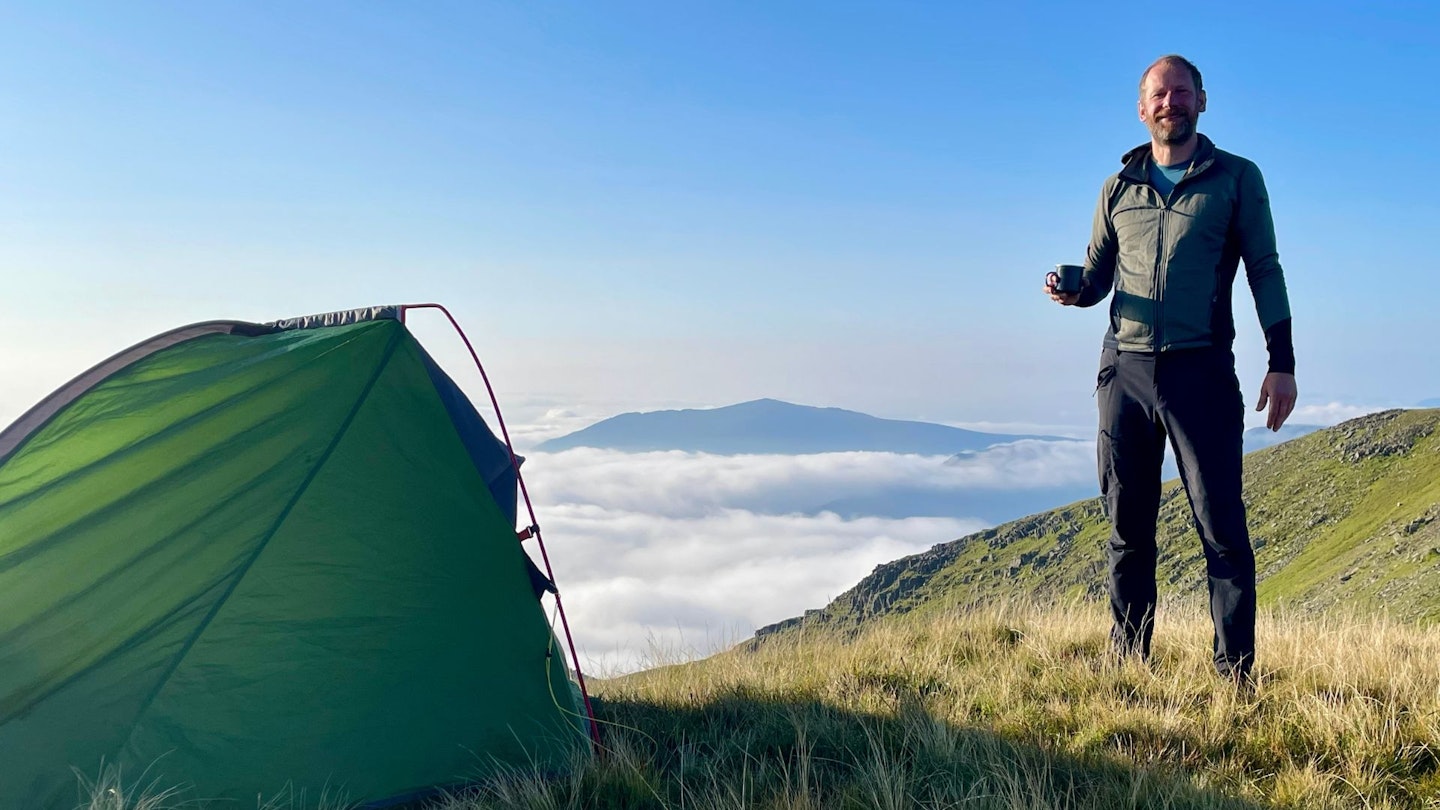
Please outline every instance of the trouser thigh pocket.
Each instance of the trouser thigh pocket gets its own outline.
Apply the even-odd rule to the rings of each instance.
[[[1097,394],[1108,385],[1112,383],[1116,375],[1116,368],[1118,361],[1117,351],[1107,348],[1102,351],[1100,366],[1097,375],[1096,387],[1092,395]]]

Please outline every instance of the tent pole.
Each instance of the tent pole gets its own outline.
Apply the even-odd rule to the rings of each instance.
[[[534,508],[495,393],[476,351],[468,337],[454,317],[444,305],[436,303],[405,304],[399,307],[399,321],[404,324],[406,312],[411,309],[437,309],[445,315],[461,338],[470,354],[485,385],[515,472],[545,568],[545,572],[553,584],[556,580],[540,531]],[[576,674],[589,724],[589,734],[594,750],[598,753],[601,749],[598,727],[559,590],[557,585],[554,594],[558,612]]]

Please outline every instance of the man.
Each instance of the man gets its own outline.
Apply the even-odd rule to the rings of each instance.
[[[1268,409],[1266,426],[1277,431],[1292,411],[1297,397],[1289,304],[1277,251],[1267,192],[1259,169],[1252,162],[1216,148],[1195,126],[1207,103],[1199,70],[1185,58],[1173,54],[1156,60],[1141,76],[1138,112],[1152,139],[1123,156],[1123,169],[1103,183],[1079,293],[1059,293],[1055,273],[1048,274],[1043,291],[1062,306],[1094,306],[1114,290],[1097,385],[1099,412],[1098,461],[1101,490],[1112,526],[1107,555],[1115,648],[1122,654],[1149,655],[1156,603],[1156,532],[1164,442],[1171,441],[1205,553],[1214,637],[1214,665],[1223,677],[1247,681],[1255,655],[1255,566],[1241,493],[1243,399],[1234,367],[1232,285],[1241,259],[1266,339],[1270,362],[1255,410]]]

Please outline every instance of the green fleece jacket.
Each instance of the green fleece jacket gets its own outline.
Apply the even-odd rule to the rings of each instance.
[[[1096,210],[1079,306],[1093,306],[1114,290],[1105,345],[1123,351],[1158,352],[1209,346],[1230,347],[1235,335],[1232,307],[1232,287],[1241,259],[1271,354],[1271,371],[1294,372],[1288,297],[1278,254],[1268,196],[1260,170],[1253,162],[1216,148],[1207,137],[1201,134],[1192,166],[1166,198],[1149,182],[1150,144],[1139,146],[1121,158],[1125,168],[1105,181]]]

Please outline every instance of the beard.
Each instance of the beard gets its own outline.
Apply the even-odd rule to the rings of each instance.
[[[1178,109],[1165,113],[1169,117],[1152,118],[1147,122],[1147,126],[1154,140],[1160,143],[1171,144],[1182,144],[1195,134],[1198,116],[1187,110]]]

